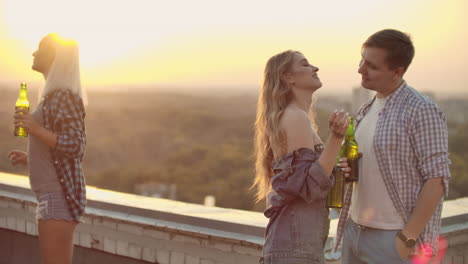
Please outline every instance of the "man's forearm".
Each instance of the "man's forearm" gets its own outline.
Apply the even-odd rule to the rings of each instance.
[[[415,207],[406,224],[402,231],[408,238],[412,238],[416,239],[422,232],[432,216],[435,210],[438,205],[444,194],[444,188],[442,178],[432,178],[427,180],[417,198]]]

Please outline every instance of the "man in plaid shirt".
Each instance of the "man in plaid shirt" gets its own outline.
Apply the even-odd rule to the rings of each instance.
[[[369,37],[363,45],[362,56],[358,71],[362,76],[362,87],[378,92],[376,97],[361,107],[356,118],[356,138],[362,155],[358,182],[348,184],[344,203],[339,220],[337,236],[337,248],[343,238],[342,263],[410,263],[410,254],[422,254],[431,256],[436,254],[441,222],[441,216],[443,197],[448,193],[448,181],[450,177],[448,151],[448,136],[445,118],[443,114],[431,99],[421,94],[407,84],[403,77],[414,56],[414,48],[409,36],[399,31],[387,29],[378,32]]]

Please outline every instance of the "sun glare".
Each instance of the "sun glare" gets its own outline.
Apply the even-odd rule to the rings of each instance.
[[[362,41],[373,32],[385,28],[397,28],[412,34],[418,50],[415,63],[440,60],[440,51],[450,43],[467,43],[466,38],[459,34],[467,27],[463,21],[464,0],[443,1],[439,0],[392,0],[386,4],[376,0],[333,1],[292,0],[288,2],[272,0],[242,0],[232,1],[200,0],[196,1],[184,0],[163,1],[155,0],[116,1],[106,0],[82,0],[78,1],[58,0],[0,0],[0,15],[3,22],[0,26],[0,34],[8,37],[1,43],[0,57],[6,62],[0,62],[0,69],[7,67],[10,71],[30,76],[31,53],[36,49],[41,38],[52,31],[78,41],[83,75],[86,82],[94,84],[169,83],[229,83],[257,85],[265,62],[271,55],[286,49],[294,49],[302,51],[310,61],[320,67],[324,81],[332,86],[357,85],[355,69]],[[449,65],[460,65],[456,56]],[[403,17],[412,19],[397,19]]]
[[[136,16],[124,24],[120,21],[130,14],[125,8],[109,1],[92,1],[88,0],[74,1],[51,0],[35,1],[13,0],[6,0],[5,6],[8,11],[5,15],[8,29],[11,34],[24,41],[30,49],[35,49],[40,39],[48,33],[56,32],[66,37],[76,39],[80,45],[82,66],[87,67],[93,67],[111,63],[117,59],[125,56],[141,48],[146,43],[154,41],[154,36],[150,39],[143,34],[139,34],[143,21]]]

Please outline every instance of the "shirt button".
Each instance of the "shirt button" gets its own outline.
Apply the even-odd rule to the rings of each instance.
[[[53,163],[58,164],[58,161],[57,160]]]
[[[67,195],[66,198],[68,200],[71,198]]]
[[[60,182],[62,182],[63,184],[64,181],[62,177],[60,180]]]

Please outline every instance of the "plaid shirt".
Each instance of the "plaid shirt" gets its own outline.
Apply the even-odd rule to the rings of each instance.
[[[68,208],[73,218],[78,221],[80,217],[84,212],[86,203],[86,186],[81,165],[84,155],[86,143],[85,126],[84,122],[85,114],[84,106],[81,98],[69,90],[63,89],[52,92],[45,97],[42,109],[43,123],[44,127],[57,135],[57,142],[55,148],[51,150],[51,155],[58,178],[63,190]]]
[[[395,92],[387,97],[387,101],[379,116],[373,141],[377,159],[383,179],[392,201],[405,224],[413,211],[419,194],[426,180],[433,178],[442,177],[446,196],[448,192],[448,182],[450,177],[448,151],[448,135],[445,117],[436,105],[427,97],[421,94],[404,82]],[[438,241],[441,223],[441,215],[443,199],[442,198],[418,240],[420,246],[425,249],[425,254],[433,255],[438,251]],[[353,184],[347,184],[345,198],[338,225],[336,249],[340,246],[343,237],[345,224],[348,219],[353,188]],[[360,107],[356,119],[356,128],[369,110],[374,99]]]

